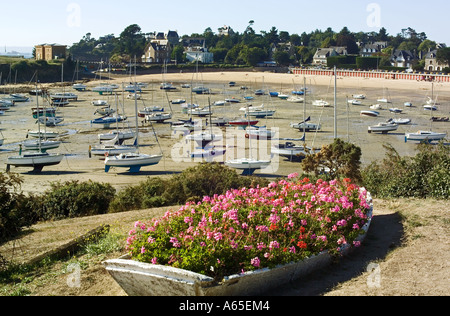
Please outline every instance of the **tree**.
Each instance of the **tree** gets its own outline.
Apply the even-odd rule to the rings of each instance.
[[[290,58],[289,53],[285,51],[281,51],[277,50],[274,54],[273,57],[275,62],[280,65],[285,66],[289,65],[291,61]]]
[[[132,58],[135,56],[139,59],[143,54],[143,50],[144,52],[146,42],[145,35],[141,32],[141,28],[136,24],[132,24],[126,28],[120,35],[118,48],[122,54],[125,54]]]
[[[322,148],[320,152],[314,155],[310,155],[305,158],[302,163],[302,169],[306,172],[314,172],[317,176],[326,171],[330,179],[335,179],[341,177],[346,177],[352,179],[352,181],[357,182],[361,181],[361,174],[360,170],[361,160],[361,148],[340,139],[335,139],[335,141],[331,144]]]
[[[439,63],[450,65],[450,47],[446,47],[448,48],[442,48],[437,51],[437,55],[436,57],[438,62],[441,62]]]
[[[176,61],[176,63],[182,62],[183,60],[184,52],[184,48],[182,44],[175,46],[173,50],[172,49],[171,59]]]

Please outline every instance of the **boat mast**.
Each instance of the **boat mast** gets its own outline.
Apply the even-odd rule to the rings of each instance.
[[[304,125],[303,130],[304,134],[303,136],[304,150],[306,147],[306,77],[304,77],[304,90],[303,88],[304,94],[303,92],[304,99],[303,104],[304,102],[303,111],[303,119]]]
[[[136,148],[138,155],[139,153],[139,126],[138,117],[137,112],[138,114],[137,101],[137,93],[135,90],[135,114],[136,132]],[[134,66],[135,84],[134,82],[136,88],[137,85],[136,72],[136,56],[135,54]]]
[[[38,145],[39,153],[42,153],[41,135],[40,124],[40,117],[39,112],[40,114],[39,101],[39,96],[37,93],[36,98],[36,102],[38,121],[38,137],[39,135],[38,141]],[[38,89],[38,77],[36,74],[36,82],[35,86],[36,92]],[[46,119],[46,114],[44,110],[43,114],[45,119]]]
[[[337,75],[336,66],[334,66],[334,105],[334,139],[337,139]]]

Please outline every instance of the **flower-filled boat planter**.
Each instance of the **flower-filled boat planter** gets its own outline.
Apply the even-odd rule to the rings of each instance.
[[[106,269],[127,294],[133,296],[243,296],[263,294],[269,290],[298,279],[331,263],[334,256],[344,255],[355,246],[359,247],[366,235],[372,220],[373,207],[370,195],[366,190],[350,183],[351,180],[310,183],[309,179],[295,180],[296,174],[290,176],[290,181],[283,180],[272,183],[266,188],[231,190],[224,195],[206,196],[200,204],[188,203],[175,212],[170,212],[148,224],[137,222],[129,234],[127,242],[128,255],[118,259],[104,262]]]

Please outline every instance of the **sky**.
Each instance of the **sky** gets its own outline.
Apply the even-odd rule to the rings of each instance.
[[[45,43],[56,43],[70,46],[80,40],[86,34],[90,32],[95,39],[110,34],[117,36],[129,25],[138,24],[144,33],[176,30],[180,36],[195,33],[203,33],[209,26],[214,32],[226,25],[240,33],[244,32],[250,20],[254,21],[253,29],[258,33],[262,31],[269,31],[272,27],[293,34],[309,33],[317,29],[324,30],[330,27],[338,33],[345,26],[352,32],[378,32],[383,26],[390,35],[396,35],[409,26],[419,32],[425,32],[430,40],[450,45],[450,33],[446,24],[450,3],[445,0],[437,0],[430,3],[416,0],[405,1],[391,0],[343,0],[339,1],[325,0],[318,1],[282,0],[273,1],[259,0],[228,0],[224,1],[172,0],[167,2],[170,6],[159,1],[77,0],[39,1],[23,0],[19,2],[13,1],[4,1],[1,6],[0,33],[0,53],[13,48],[30,47]]]

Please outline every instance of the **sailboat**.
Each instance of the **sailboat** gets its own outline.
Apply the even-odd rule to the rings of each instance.
[[[121,135],[119,129],[118,123],[117,121],[116,128],[115,138],[106,141],[97,146],[92,147],[91,145],[89,148],[89,156],[93,155],[98,156],[113,156],[118,155],[124,153],[135,152],[136,150],[135,146],[128,146],[122,145],[123,139],[121,139]],[[117,97],[117,93],[115,97],[116,103],[116,111],[118,102]],[[133,135],[134,137],[134,132]]]
[[[409,141],[418,141],[422,143],[430,143],[434,141],[440,141],[446,138],[447,137],[447,133],[443,133],[433,132],[432,129],[432,125],[433,121],[431,116],[430,123],[430,130],[426,131],[422,130],[417,131],[419,132],[411,133],[406,133],[405,136],[405,143]]]
[[[213,142],[220,141],[223,139],[222,135],[212,134],[212,129],[209,131],[203,131],[199,133],[195,133],[191,135],[186,136],[186,140],[190,141],[194,141],[203,149]],[[209,109],[210,123],[211,121],[211,112],[210,110],[211,106],[209,102],[209,104]],[[211,123],[210,126],[212,126]]]
[[[38,142],[39,148],[39,152],[35,153],[22,153],[22,147],[19,154],[20,155],[16,156],[8,157],[7,162],[7,171],[10,171],[10,166],[19,167],[30,167],[34,168],[33,172],[40,173],[44,167],[48,166],[57,165],[61,162],[64,157],[64,154],[51,154],[46,152],[42,150],[41,143],[41,138],[40,136]],[[37,108],[39,108],[38,96],[36,99],[37,104]],[[40,123],[38,120],[38,129],[40,133]]]
[[[303,131],[303,137],[297,141],[305,142],[303,145],[297,145],[292,142],[296,140],[294,139],[285,138],[279,140],[283,140],[286,142],[283,144],[277,144],[272,147],[271,151],[272,155],[278,155],[284,157],[288,159],[292,162],[301,162],[307,155],[314,154],[320,151],[306,146],[306,132],[312,130],[317,131],[321,129],[320,124],[307,123],[310,121],[310,116],[305,120],[306,114],[306,98],[303,106],[303,117],[304,121],[297,124],[291,122],[291,127],[297,128],[301,131]],[[306,91],[306,77],[305,80],[304,87],[303,91]]]
[[[227,166],[234,169],[243,170],[243,175],[253,175],[256,170],[261,169],[267,168],[271,164],[271,160],[265,160],[253,158],[251,153],[252,151],[252,147],[251,138],[249,138],[250,156],[249,158],[245,157],[226,161],[225,164]],[[249,117],[247,115],[248,123],[249,128],[250,126]]]
[[[210,129],[209,133],[203,132],[200,134],[188,135],[186,139],[194,140],[201,146],[200,150],[191,153],[191,158],[199,158],[204,159],[208,162],[212,162],[214,158],[222,156],[226,153],[226,149],[224,148],[219,149],[212,145],[211,143],[222,140],[222,135],[213,134],[212,127],[212,123],[208,125],[210,125]],[[212,122],[211,115],[210,116],[210,122]],[[211,106],[209,102],[209,107]]]
[[[129,168],[129,172],[135,173],[140,172],[142,167],[150,166],[158,164],[163,158],[162,154],[157,155],[153,155],[141,154],[139,151],[139,125],[138,118],[137,99],[135,96],[135,100],[136,138],[136,152],[121,153],[120,155],[116,156],[109,156],[105,157],[105,172],[109,172],[111,167],[125,168]]]

